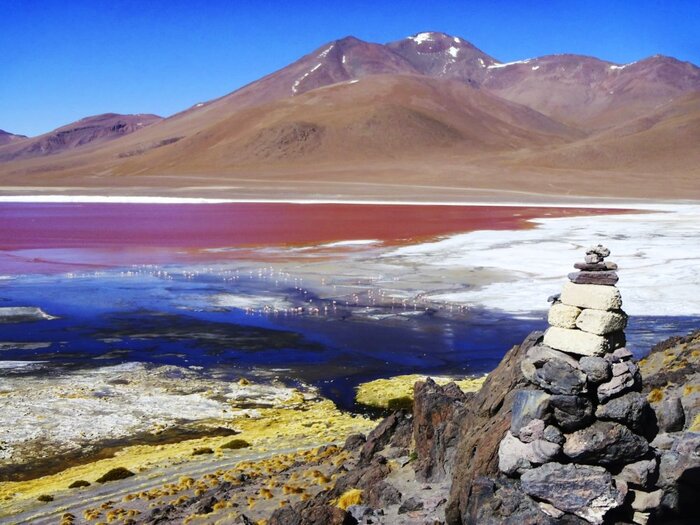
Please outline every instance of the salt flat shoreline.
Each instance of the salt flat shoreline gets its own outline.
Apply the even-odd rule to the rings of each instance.
[[[152,204],[234,204],[238,203],[265,204],[344,205],[428,206],[443,206],[458,207],[462,206],[554,208],[629,209],[653,211],[669,211],[684,207],[700,205],[700,201],[654,200],[642,201],[613,198],[578,197],[564,196],[553,201],[503,200],[473,200],[457,201],[435,200],[428,201],[365,199],[285,198],[281,199],[267,198],[244,198],[240,199],[226,198],[149,196],[105,195],[65,195],[45,194],[43,195],[0,195],[0,203],[25,203],[30,204],[59,203]]]

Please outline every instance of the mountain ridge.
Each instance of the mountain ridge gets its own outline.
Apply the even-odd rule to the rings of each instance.
[[[585,170],[610,173],[609,193],[624,194],[630,180],[637,179],[641,187],[668,195],[694,194],[695,154],[689,145],[697,135],[694,113],[700,110],[691,100],[682,107],[694,114],[684,120],[690,140],[672,126],[680,116],[662,109],[700,91],[700,69],[693,64],[658,55],[622,65],[592,57],[564,53],[502,63],[464,39],[437,32],[424,32],[387,44],[371,43],[349,36],[328,42],[281,69],[219,98],[198,104],[135,131],[74,143],[58,152],[25,141],[0,147],[0,179],[5,185],[50,184],[58,178],[75,186],[153,184],[163,189],[186,185],[201,175],[223,187],[230,181],[269,181],[302,176],[310,182],[326,173],[328,185],[378,179],[394,184],[401,173],[420,184],[518,190],[536,188],[535,173],[542,172],[542,192],[599,193],[592,183],[577,176]],[[663,168],[664,159],[672,159],[671,174],[683,180],[677,189],[662,188],[653,177]],[[631,128],[643,126],[645,114],[659,121],[649,130],[630,133]],[[666,148],[648,148],[649,141],[665,144]],[[396,101],[390,100],[392,89],[398,90]],[[645,148],[642,155],[635,155],[635,147]],[[330,173],[344,172],[342,181]]]

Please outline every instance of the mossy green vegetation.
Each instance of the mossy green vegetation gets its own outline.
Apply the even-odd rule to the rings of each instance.
[[[428,376],[411,374],[376,380],[361,384],[357,388],[356,401],[360,404],[376,408],[389,409],[411,408],[413,400],[413,386],[418,381],[424,381]],[[446,377],[431,377],[435,382],[441,385],[454,381],[463,392],[473,392],[479,390],[487,376],[468,378],[458,379]]]

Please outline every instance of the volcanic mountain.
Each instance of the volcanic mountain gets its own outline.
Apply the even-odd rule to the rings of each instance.
[[[123,115],[108,113],[84,118],[37,137],[26,140],[7,142],[14,145],[0,149],[0,161],[6,161],[57,154],[87,145],[91,143],[101,143],[118,138],[162,120],[159,116],[149,114]]]
[[[237,195],[278,196],[321,194],[397,197],[427,191],[435,196],[487,190],[590,195],[700,197],[697,156],[700,80],[700,69],[692,64],[661,55],[621,65],[588,56],[554,55],[505,63],[490,56],[461,38],[431,31],[383,45],[348,37],[325,44],[288,66],[219,99],[201,103],[161,121],[155,116],[95,116],[40,137],[0,147],[0,183],[17,186],[68,185],[105,190],[134,191],[136,187],[204,193],[231,191]],[[657,177],[662,172],[678,183],[671,185]]]

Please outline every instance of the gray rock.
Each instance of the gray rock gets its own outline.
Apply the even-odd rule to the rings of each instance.
[[[647,512],[643,512],[635,511],[633,514],[632,519],[633,523],[640,525],[647,525],[649,521],[651,515]]]
[[[644,434],[644,429],[650,425],[651,417],[651,409],[645,396],[637,392],[630,392],[618,397],[612,399],[605,403],[598,406],[596,410],[596,417],[603,420],[616,421],[624,424],[636,432]]]
[[[683,430],[685,423],[685,415],[682,403],[680,398],[674,396],[663,400],[656,412],[659,430],[663,432],[673,432]]]
[[[566,440],[563,449],[564,455],[577,462],[607,465],[624,464],[640,459],[649,449],[648,442],[642,437],[635,434],[625,426],[618,423],[603,421],[597,421],[590,426],[570,434],[565,434]]]
[[[550,400],[554,421],[563,431],[568,432],[582,428],[588,425],[593,419],[593,405],[590,400],[581,396],[559,395],[554,395]]]
[[[424,504],[423,501],[415,497],[411,497],[402,503],[398,510],[398,514],[405,514],[405,513],[423,509]]]
[[[521,428],[525,426],[535,419],[544,419],[548,412],[550,395],[544,392],[537,390],[520,390],[513,396],[513,403],[511,419],[511,432],[517,436]]]
[[[616,272],[612,271],[581,271],[579,272],[573,272],[568,274],[568,277],[571,282],[579,284],[593,284],[598,285],[613,286],[618,282],[619,278]]]
[[[611,252],[608,248],[598,243],[597,245],[589,247],[586,252],[586,254],[594,254],[598,256],[603,259],[609,256]]]
[[[574,266],[575,269],[586,271],[610,271],[618,269],[618,265],[613,262],[600,262],[598,263],[575,263]]]
[[[584,356],[579,361],[579,367],[586,375],[589,382],[596,384],[604,382],[609,380],[611,376],[611,366],[605,358],[597,356]]]
[[[560,445],[543,440],[537,440],[530,443],[524,443],[508,432],[505,437],[501,440],[498,451],[499,465],[499,470],[504,473],[511,476],[531,468],[533,464],[540,464],[545,463],[556,457],[560,453],[561,449]]]
[[[678,436],[666,433],[658,433],[650,444],[654,448],[660,450],[671,450],[675,444],[677,440]]]
[[[616,478],[636,487],[648,488],[652,485],[656,475],[658,464],[657,458],[651,458],[653,459],[642,460],[625,465]]]
[[[464,513],[458,522],[467,525],[583,525],[588,525],[586,521],[570,514],[562,516],[560,520],[556,520],[544,512],[539,502],[535,501],[521,490],[519,482],[505,478],[494,479],[482,476],[474,480]],[[448,523],[456,523],[453,521],[448,519]]]
[[[541,511],[553,518],[558,519],[562,517],[565,513],[552,505],[548,503],[543,502],[539,502],[538,505]]]
[[[545,426],[545,422],[541,419],[535,419],[525,426],[521,428],[518,436],[521,441],[525,443],[530,443],[536,440],[543,438]]]
[[[543,435],[543,439],[547,441],[561,445],[566,441],[563,434],[555,425],[550,425],[545,428]]]
[[[612,363],[629,360],[634,355],[626,348],[622,347],[616,349],[611,353],[605,355],[606,360]]]
[[[599,402],[603,403],[609,399],[625,392],[632,390],[639,390],[641,386],[641,376],[639,375],[638,368],[634,363],[627,362],[613,364],[613,376],[610,381],[600,384],[597,389],[597,395]],[[627,370],[623,370],[622,368],[614,369],[618,365],[623,365]],[[616,371],[619,375],[615,375]]]
[[[680,482],[697,487],[698,493],[700,493],[700,433],[696,432],[683,432],[676,440],[670,450],[663,452],[660,458],[658,484],[661,487],[671,487]]]
[[[584,261],[589,264],[594,264],[602,262],[604,260],[599,255],[595,254],[586,254],[584,258]]]
[[[539,467],[524,472],[521,478],[521,486],[523,491],[532,497],[546,502],[563,511],[571,513],[595,524],[603,523],[604,516],[608,511],[621,505],[623,501],[623,496],[614,486],[611,474],[601,467],[570,464],[548,463]]]
[[[649,511],[658,508],[661,504],[663,494],[663,490],[660,489],[650,492],[634,489],[631,491],[633,499],[631,503],[632,507],[635,511]]]
[[[526,360],[534,364],[539,367],[546,362],[555,359],[563,361],[575,368],[578,368],[578,360],[572,356],[566,353],[542,344],[539,344],[529,349],[526,355]]]
[[[530,381],[539,386],[548,392],[556,394],[579,394],[587,391],[587,380],[586,376],[583,372],[564,361],[557,359],[547,361],[539,368],[532,364],[532,368],[527,360],[523,360],[522,367],[523,373]]]

